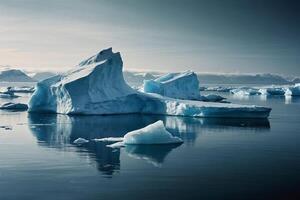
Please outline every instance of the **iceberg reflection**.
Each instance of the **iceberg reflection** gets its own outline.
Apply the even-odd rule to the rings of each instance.
[[[231,119],[209,118],[196,118],[152,115],[123,115],[101,116],[74,116],[51,114],[42,114],[32,113],[28,115],[28,125],[32,133],[37,139],[39,145],[44,147],[55,148],[64,151],[75,151],[81,156],[87,156],[91,160],[96,163],[97,168],[105,175],[111,175],[120,170],[120,158],[121,152],[126,152],[129,156],[145,160],[159,167],[164,162],[165,158],[172,150],[179,146],[173,145],[152,145],[143,146],[141,145],[129,146],[120,151],[120,149],[113,149],[106,146],[108,142],[96,142],[92,141],[80,146],[73,145],[73,141],[80,137],[89,140],[97,138],[116,137],[122,137],[128,132],[142,128],[159,120],[163,121],[166,127],[173,135],[181,137],[184,141],[185,145],[192,144],[196,141],[197,137],[208,129],[215,129],[219,131],[238,128],[243,129],[247,128],[251,130],[258,131],[262,129],[269,129],[270,125],[268,119]]]
[[[167,155],[175,148],[176,148],[182,144],[166,144],[164,145],[126,145],[125,150],[129,156],[134,158],[136,159],[140,159],[145,160],[150,163],[159,168],[164,161]]]

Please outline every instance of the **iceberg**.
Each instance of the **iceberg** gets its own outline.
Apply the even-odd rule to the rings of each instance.
[[[123,63],[121,56],[119,52],[115,53],[109,48],[82,62],[77,66],[64,74],[55,76],[37,83],[36,88],[29,102],[29,112],[46,113],[57,113],[73,115],[100,115],[123,114],[131,114],[135,113],[144,114],[175,115],[179,116],[202,117],[227,117],[262,118],[268,118],[271,109],[269,108],[251,105],[244,105],[220,103],[176,99],[153,93],[144,93],[133,89],[125,82],[122,71]],[[199,90],[196,96],[200,95]],[[195,87],[199,87],[198,83]]]
[[[230,93],[231,93],[237,96],[246,96],[261,95],[261,91],[260,93],[259,89],[247,87],[241,87],[243,88],[239,88],[231,90],[230,89]]]
[[[75,144],[81,145],[89,142],[90,141],[83,138],[78,138],[72,142]]]
[[[270,87],[268,88],[263,88],[259,89],[259,92],[263,95],[285,95],[286,91],[286,89],[282,87]]]
[[[293,86],[288,88],[285,93],[286,96],[300,96],[300,83],[298,83]]]
[[[169,132],[166,129],[162,120],[160,120],[147,126],[143,128],[132,131],[125,134],[123,138],[106,138],[94,139],[94,141],[99,142],[109,142],[116,141],[118,142],[111,145],[107,145],[112,148],[121,147],[125,145],[144,145],[165,144],[174,144],[183,143],[183,141],[181,138],[174,136]]]
[[[144,128],[129,132],[124,137],[124,141],[123,139],[124,144],[128,145],[129,144],[170,144],[183,143],[183,141],[181,138],[174,136],[169,132],[166,129],[163,123],[164,122],[160,120],[156,122],[145,127]]]
[[[9,103],[5,103],[0,106],[0,109],[7,110],[20,111],[24,111],[28,109],[28,108],[27,104],[17,103],[7,102]]]
[[[150,93],[154,93],[159,94],[163,96],[174,98],[183,99],[194,100],[198,100],[200,97],[200,90],[199,83],[197,75],[194,72],[190,71],[186,71],[188,72],[180,73],[170,73],[153,80],[144,80],[143,88],[143,92]]]

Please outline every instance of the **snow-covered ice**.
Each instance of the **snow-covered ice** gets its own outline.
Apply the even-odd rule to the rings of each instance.
[[[178,137],[174,136],[166,130],[165,126],[161,120],[158,121],[145,127],[141,129],[135,130],[128,133],[124,136],[124,141],[123,139],[124,144],[128,145],[129,144],[169,144],[180,143],[184,142]]]
[[[241,87],[243,88],[239,88],[230,90],[231,93],[237,96],[248,96],[257,95],[261,95],[261,91],[260,93],[259,89],[247,87]]]
[[[102,115],[115,114],[127,114],[132,113],[151,114],[172,115],[198,117],[226,117],[265,118],[269,116],[271,109],[269,108],[251,105],[245,105],[218,103],[175,99],[152,93],[150,94],[137,91],[131,88],[124,80],[122,70],[123,64],[120,53],[114,53],[111,48],[102,51],[96,55],[82,62],[75,68],[64,74],[55,76],[37,83],[36,89],[31,98],[29,104],[29,112],[44,112],[68,114]],[[200,96],[200,93],[195,94]]]
[[[123,138],[115,138],[109,137],[111,138],[106,138],[94,139],[94,141],[99,142],[111,142],[116,141],[118,142],[107,146],[112,147],[118,147],[126,145],[137,145],[164,144],[172,144],[183,143],[183,141],[181,138],[174,136],[169,132],[166,129],[163,123],[164,122],[160,120],[147,126],[143,128],[126,133]]]
[[[180,99],[197,100],[198,100],[200,96],[200,92],[199,83],[197,75],[194,72],[190,71],[186,71],[188,72],[178,73],[170,73],[153,80],[145,80],[143,86],[143,92],[150,93],[154,93],[159,94],[163,96]]]

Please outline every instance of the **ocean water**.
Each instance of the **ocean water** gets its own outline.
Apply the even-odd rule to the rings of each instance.
[[[231,102],[268,106],[273,108],[269,119],[212,119],[137,115],[93,116],[73,116],[42,114],[29,114],[25,112],[16,112],[0,111],[0,200],[20,199],[24,200],[43,199],[49,200],[82,199],[156,199],[296,199],[300,199],[300,98],[271,97],[265,98],[257,96],[246,98],[240,98],[223,93]],[[71,142],[80,137],[88,139],[107,137],[120,137],[129,131],[141,128],[160,119],[163,120],[169,131],[183,139],[184,143],[180,145],[168,145],[130,146],[119,149],[112,149],[105,146],[111,143],[93,142],[80,146],[75,145]],[[25,95],[11,101],[27,102],[30,95]],[[12,100],[0,99],[1,103]]]

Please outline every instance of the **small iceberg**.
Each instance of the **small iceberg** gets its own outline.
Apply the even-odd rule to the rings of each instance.
[[[106,142],[117,141],[119,142],[107,146],[112,148],[121,147],[127,145],[147,145],[168,144],[179,144],[184,142],[181,138],[174,136],[169,132],[166,129],[163,123],[164,122],[160,120],[143,128],[129,132],[122,138],[108,138],[94,139],[94,141],[102,141]]]
[[[148,93],[154,93],[159,94],[163,96],[179,99],[194,100],[198,100],[200,97],[200,91],[198,78],[196,74],[197,73],[195,73],[191,71],[186,71],[188,72],[178,73],[170,73],[153,80],[144,80],[143,89],[142,91]]]
[[[35,89],[34,87],[26,86],[22,86],[20,87],[7,87],[7,91],[10,91],[14,93],[33,93]]]
[[[230,94],[231,93],[237,96],[246,96],[261,95],[261,91],[260,93],[259,89],[247,87],[243,87],[241,88],[230,90]]]
[[[288,96],[300,96],[300,83],[298,83],[293,86],[288,88],[286,91],[285,95]]]
[[[78,138],[72,142],[75,144],[80,145],[81,145],[89,142],[90,141],[83,138]]]
[[[21,103],[17,103],[7,102],[9,103],[5,103],[0,106],[0,109],[6,110],[21,111],[26,111],[28,109],[28,105],[26,104]]]
[[[268,88],[263,88],[259,89],[259,91],[261,94],[262,95],[268,95],[273,96],[273,95],[277,96],[281,96],[285,95],[286,91],[286,88],[282,87],[266,87]]]
[[[183,143],[183,141],[181,138],[174,136],[169,132],[166,129],[163,123],[164,122],[160,120],[156,122],[145,127],[144,128],[129,132],[124,137],[124,141],[123,139],[124,144],[168,144]]]

